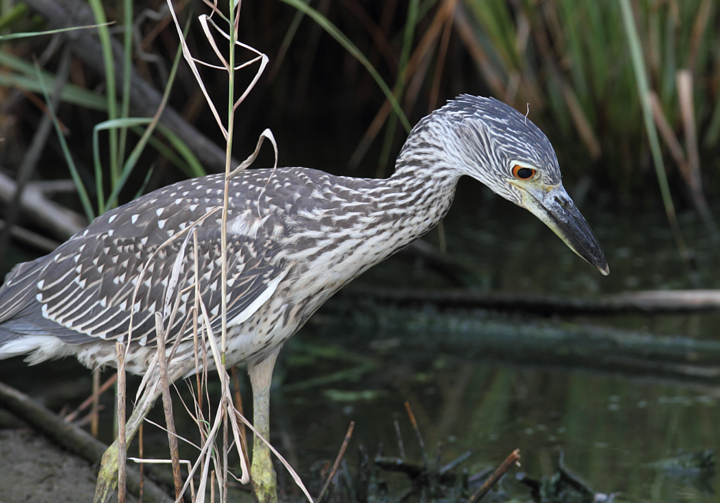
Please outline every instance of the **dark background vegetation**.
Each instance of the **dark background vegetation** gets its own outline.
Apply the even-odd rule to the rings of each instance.
[[[334,25],[365,55],[397,96],[411,124],[459,93],[495,96],[524,112],[545,131],[555,145],[568,189],[582,207],[586,198],[602,208],[617,204],[661,210],[660,193],[647,138],[630,51],[619,2],[501,0],[391,1],[321,0],[309,4]],[[261,130],[271,127],[280,147],[279,165],[316,167],[333,173],[357,176],[387,176],[407,132],[389,111],[385,96],[366,69],[320,25],[285,2],[246,2],[242,6],[239,40],[267,54],[271,62],[248,99],[239,108],[234,154],[240,160],[251,151]],[[655,121],[669,124],[660,140],[672,194],[680,209],[697,207],[703,193],[712,197],[720,191],[718,144],[720,136],[720,49],[716,31],[720,18],[717,2],[710,0],[648,0],[631,3],[650,86],[660,105]],[[136,48],[133,61],[136,72],[162,92],[179,41],[168,15],[165,1],[134,2]],[[0,110],[0,164],[11,177],[25,155],[43,112],[43,97],[5,79],[4,104]],[[64,102],[58,114],[86,185],[93,201],[92,127],[107,117],[103,112]],[[222,148],[222,137],[186,64],[182,61],[169,104]],[[140,189],[147,191],[188,176],[148,148],[122,194],[121,203],[133,198]],[[66,1],[46,2],[11,3],[0,21],[4,33],[40,30],[57,26],[46,5],[72,5]],[[33,179],[69,178],[56,136],[50,135]],[[102,71],[82,62],[76,46],[68,81],[102,96],[106,89]],[[4,41],[3,51],[30,63],[49,47],[50,36]],[[225,73],[200,67],[206,86],[221,112],[227,95]],[[197,58],[216,62],[196,21],[188,34],[189,45]],[[683,71],[690,77],[691,116],[682,117],[678,76]],[[103,2],[108,19],[117,21],[112,34],[120,40],[123,15],[122,2]],[[199,1],[177,4],[181,21],[209,10]],[[64,36],[60,36],[54,54],[42,64],[51,72],[57,69]],[[474,184],[463,184],[459,200],[483,190]],[[237,89],[243,89],[255,70],[241,72]],[[687,190],[691,177],[702,181],[700,193]],[[60,196],[63,203],[79,209],[74,196]],[[105,170],[107,134],[100,134]],[[261,165],[272,163],[269,147],[261,157]],[[208,172],[222,170],[222,165],[204,165]],[[5,75],[18,74],[17,69],[5,68]],[[153,173],[145,187],[143,183],[150,168]],[[687,135],[692,124],[696,135]]]

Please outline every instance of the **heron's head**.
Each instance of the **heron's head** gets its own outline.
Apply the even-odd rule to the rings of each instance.
[[[459,171],[480,181],[496,193],[533,213],[559,236],[578,255],[607,275],[609,270],[606,260],[598,242],[585,220],[563,187],[557,158],[553,148],[546,136],[525,116],[513,108],[495,99],[462,95],[429,116],[418,125],[442,150],[447,157],[446,162]]]

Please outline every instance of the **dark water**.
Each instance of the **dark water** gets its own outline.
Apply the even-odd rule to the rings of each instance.
[[[617,493],[623,501],[702,502],[717,501],[715,477],[658,468],[657,463],[678,454],[718,448],[720,433],[720,387],[704,382],[606,372],[574,366],[571,360],[562,365],[546,366],[496,362],[465,350],[429,350],[400,343],[393,328],[376,321],[366,326],[338,326],[324,323],[323,311],[287,344],[278,366],[272,405],[272,443],[305,475],[321,460],[334,460],[350,421],[356,426],[347,457],[352,467],[360,442],[373,454],[382,442],[386,456],[399,455],[394,422],[398,421],[408,459],[419,462],[422,456],[403,404],[409,401],[432,460],[440,444],[443,463],[471,449],[475,453],[464,465],[470,473],[499,464],[513,449],[521,449],[523,471],[536,478],[552,476],[559,452],[565,452],[565,464],[599,493]],[[476,290],[575,296],[659,288],[720,288],[720,273],[716,251],[693,214],[680,215],[685,237],[695,256],[692,270],[681,261],[663,215],[636,212],[585,214],[607,254],[611,275],[605,278],[571,252],[550,231],[523,210],[495,202],[478,212],[454,209],[444,228],[448,255],[471,266]],[[70,361],[27,368],[15,359],[0,365],[0,379],[42,399],[55,410],[68,403],[77,405],[90,390],[89,373]],[[548,322],[589,324],[699,338],[717,338],[718,315],[581,317],[565,318]],[[425,288],[454,286],[448,279],[412,260],[395,258],[368,272],[358,284]],[[529,493],[512,481],[505,487],[524,501]],[[106,418],[112,415],[112,397],[104,398]],[[164,434],[149,432],[148,439],[162,444]],[[247,380],[241,384],[249,401]],[[437,233],[427,238],[437,243]],[[103,434],[109,440],[109,425]]]

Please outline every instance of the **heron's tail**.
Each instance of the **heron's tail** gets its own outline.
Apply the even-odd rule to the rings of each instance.
[[[35,300],[37,282],[40,273],[44,267],[44,262],[42,258],[31,262],[21,263],[14,267],[6,277],[5,282],[0,289],[0,359],[30,353],[39,349],[43,340],[48,344],[47,338],[51,337],[48,333],[29,321],[35,316],[41,316],[39,303]]]

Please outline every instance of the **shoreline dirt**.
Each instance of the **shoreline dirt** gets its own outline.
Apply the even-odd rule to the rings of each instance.
[[[57,446],[39,434],[29,429],[0,429],[0,503],[43,503],[88,502],[92,501],[94,493],[96,474],[90,463]],[[129,497],[128,502],[136,502],[135,498]]]

